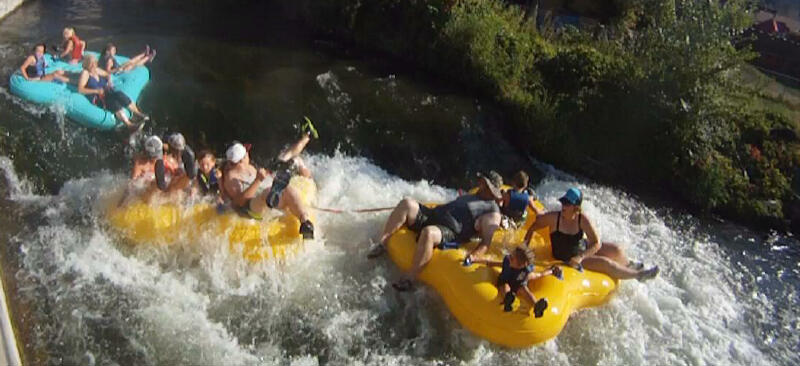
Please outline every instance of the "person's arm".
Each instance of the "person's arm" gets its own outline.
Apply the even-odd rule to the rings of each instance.
[[[89,75],[88,71],[82,71],[78,81],[78,92],[85,95],[93,94],[102,95],[103,93],[103,89],[91,89],[86,87],[87,83],[88,83]]]
[[[486,259],[477,259],[472,263],[481,263],[491,267],[502,267],[502,262],[498,261],[493,261]]]
[[[224,184],[224,188],[232,201],[238,206],[244,206],[249,199],[245,197],[250,197],[254,196],[263,180],[266,178],[266,172],[263,168],[260,169],[256,178],[252,184],[248,188],[243,191],[240,190],[240,185],[233,182],[233,178],[225,175]]]
[[[190,179],[194,179],[197,175],[197,165],[194,153],[188,145],[186,145],[184,150],[182,151],[181,158],[184,166],[184,170]]]
[[[158,159],[155,164],[155,173],[156,183],[159,190],[166,192],[168,188],[168,185],[166,181],[165,172],[165,168],[163,159]]]
[[[523,243],[529,243],[533,236],[534,232],[544,227],[553,227],[554,215],[548,212],[549,213],[537,214],[535,222],[531,226],[527,231],[525,235]]]
[[[26,80],[31,80],[31,77],[27,74],[27,70],[25,70],[36,62],[35,57],[31,56],[28,56],[20,68],[20,70],[22,74]]]
[[[98,75],[102,76],[103,77],[109,78],[110,77],[110,73],[109,73],[105,70],[101,68],[98,68],[97,71]],[[111,81],[110,79],[109,82]]]
[[[576,264],[580,264],[584,258],[592,256],[600,249],[601,245],[599,238],[596,233],[592,224],[588,217],[581,213],[580,225],[579,229],[583,230],[586,235],[587,241],[587,249],[583,252],[577,255],[571,259],[570,264],[574,265]]]
[[[66,45],[64,49],[60,54],[59,57],[63,59],[64,58],[68,55],[70,54],[74,47],[73,43],[74,42],[70,39],[65,42],[67,44]]]
[[[533,272],[533,271],[528,274],[526,282],[527,281],[532,281],[550,275],[554,275],[554,272],[552,267],[540,272]]]
[[[539,209],[536,205],[533,196],[530,196],[529,198],[528,205],[535,214],[536,214],[538,220],[538,216],[543,214],[546,212],[544,211]]]

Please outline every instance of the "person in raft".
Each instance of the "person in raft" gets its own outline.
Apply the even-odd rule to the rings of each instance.
[[[547,298],[538,299],[538,301],[528,287],[528,282],[548,275],[552,275],[559,279],[563,279],[563,275],[560,268],[556,266],[539,273],[534,272],[534,254],[529,248],[518,246],[509,254],[504,256],[503,261],[501,262],[484,259],[476,259],[473,263],[482,263],[488,266],[501,267],[502,269],[497,281],[497,286],[499,290],[501,299],[503,298],[504,311],[508,312],[512,311],[512,306],[517,294],[521,294],[529,303],[536,318],[542,317],[544,312],[548,306]]]
[[[163,159],[164,153],[164,145],[160,138],[156,136],[150,136],[145,140],[143,152],[134,157],[132,173],[131,174],[131,181],[137,183],[148,184],[155,180],[155,164],[158,159]]]
[[[527,230],[524,243],[529,243],[535,231],[541,228],[549,227],[550,238],[553,258],[564,262],[575,268],[581,269],[585,268],[594,271],[604,273],[616,279],[636,279],[643,281],[655,278],[659,272],[659,267],[655,266],[645,269],[642,263],[629,260],[620,246],[614,243],[601,242],[590,219],[581,210],[583,195],[578,188],[570,188],[559,200],[562,205],[561,211],[549,212],[537,216],[536,222]],[[582,245],[584,234],[587,242],[586,249]]]
[[[156,186],[158,190],[167,194],[171,195],[189,188],[198,171],[194,153],[192,149],[186,144],[184,136],[180,133],[173,133],[168,138],[167,153],[161,159],[157,159],[154,166]]]
[[[67,83],[69,80],[65,75],[63,70],[56,70],[50,74],[46,73],[47,63],[44,56],[46,51],[46,46],[42,43],[34,46],[32,54],[27,57],[19,69],[22,75],[26,80],[33,81],[51,81],[56,80]]]
[[[134,131],[140,129],[149,117],[140,111],[137,105],[126,95],[122,92],[113,89],[109,82],[109,78],[110,74],[98,67],[98,61],[96,57],[92,55],[88,55],[84,58],[83,65],[83,70],[80,75],[78,82],[78,92],[85,95],[94,104],[114,113],[118,120],[123,122],[128,128]],[[141,118],[142,123],[138,124],[133,123],[127,116],[125,112],[125,108],[129,109],[133,115]]]
[[[410,198],[405,198],[399,202],[388,218],[378,244],[369,251],[368,258],[374,258],[384,253],[386,241],[404,225],[418,234],[416,247],[410,271],[402,278],[391,285],[398,291],[407,291],[413,289],[413,282],[425,266],[432,258],[434,247],[448,248],[470,240],[474,236],[479,235],[481,239],[480,243],[467,257],[464,264],[470,264],[474,258],[481,255],[488,249],[494,233],[500,225],[501,216],[498,204],[503,199],[500,188],[503,184],[502,177],[493,171],[486,175],[479,175],[479,188],[476,194],[463,195],[446,204],[431,208],[425,206]]]
[[[164,145],[160,138],[156,136],[150,136],[145,141],[143,151],[134,156],[132,172],[130,181],[122,197],[118,203],[118,206],[122,206],[135,196],[132,192],[140,192],[144,187],[144,201],[149,200],[149,196],[153,190],[151,187],[156,179],[155,168],[156,162],[164,158]]]
[[[520,170],[514,176],[511,181],[512,189],[503,191],[503,196],[502,213],[518,226],[522,224],[526,221],[528,208],[530,208],[537,216],[543,213],[535,204],[536,195],[529,187],[529,177],[526,172]]]
[[[116,46],[112,43],[108,43],[105,48],[101,56],[100,65],[105,72],[116,74],[126,72],[152,61],[156,55],[156,50],[150,48],[148,44],[145,47],[145,51],[135,56],[123,64],[119,64],[114,56],[116,55]]]
[[[216,158],[214,154],[211,150],[203,150],[198,153],[199,170],[196,179],[195,185],[200,194],[204,196],[218,196],[220,193],[220,183],[222,179],[222,171],[216,167]]]
[[[263,168],[257,169],[250,163],[249,148],[239,142],[234,142],[226,151],[226,163],[223,169],[223,191],[225,196],[231,203],[235,210],[243,216],[259,220],[268,209],[277,209],[292,214],[300,220],[301,224],[299,230],[304,239],[314,239],[314,228],[309,215],[309,210],[302,201],[299,192],[288,184],[294,172],[305,177],[311,178],[311,173],[299,156],[312,137],[317,140],[318,135],[311,121],[307,117],[301,127],[302,135],[298,141],[291,145],[269,164],[272,172]],[[270,175],[274,177],[271,186],[258,193],[262,182]]]
[[[80,39],[76,34],[74,28],[68,27],[63,29],[62,35],[64,40],[60,48],[59,58],[71,64],[76,64],[83,59],[86,46],[86,42]]]

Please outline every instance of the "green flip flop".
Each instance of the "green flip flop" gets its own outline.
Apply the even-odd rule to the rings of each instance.
[[[304,116],[304,120],[305,120],[301,126],[301,132],[302,132],[307,134],[314,139],[318,139],[319,137],[318,133],[316,129],[310,119],[306,116]]]

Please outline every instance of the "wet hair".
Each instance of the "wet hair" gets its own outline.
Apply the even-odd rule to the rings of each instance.
[[[528,175],[525,171],[519,170],[513,177],[511,182],[515,189],[523,189],[528,187],[529,181],[529,177]]]
[[[209,149],[204,149],[200,151],[197,156],[198,161],[199,161],[205,158],[206,156],[210,156],[214,161],[216,161],[216,157],[213,151]]]
[[[116,46],[112,43],[108,43],[105,47],[103,51],[102,57],[110,56],[109,55],[110,49],[112,48],[116,48]]]
[[[37,47],[41,46],[42,48],[43,46],[43,51],[45,52],[47,51],[47,47],[45,43],[38,43],[37,45],[36,43],[32,49],[33,52],[35,52]]]
[[[533,263],[534,255],[532,251],[529,248],[521,246],[517,246],[510,254],[518,261],[527,265]]]

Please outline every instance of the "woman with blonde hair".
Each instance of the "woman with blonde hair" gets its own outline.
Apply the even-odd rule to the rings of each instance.
[[[80,39],[76,34],[74,28],[68,27],[63,29],[62,35],[64,40],[62,44],[61,51],[59,55],[60,58],[72,64],[76,64],[83,59],[83,53],[86,48],[86,42]]]
[[[138,130],[149,117],[141,112],[136,104],[126,95],[123,92],[115,90],[109,81],[110,74],[98,67],[98,61],[96,57],[92,55],[88,55],[84,58],[83,65],[83,70],[80,75],[78,82],[78,92],[85,95],[94,104],[111,112],[131,130]],[[142,120],[142,124],[134,124],[128,117],[125,112],[125,108],[129,109],[133,115],[140,117]]]

